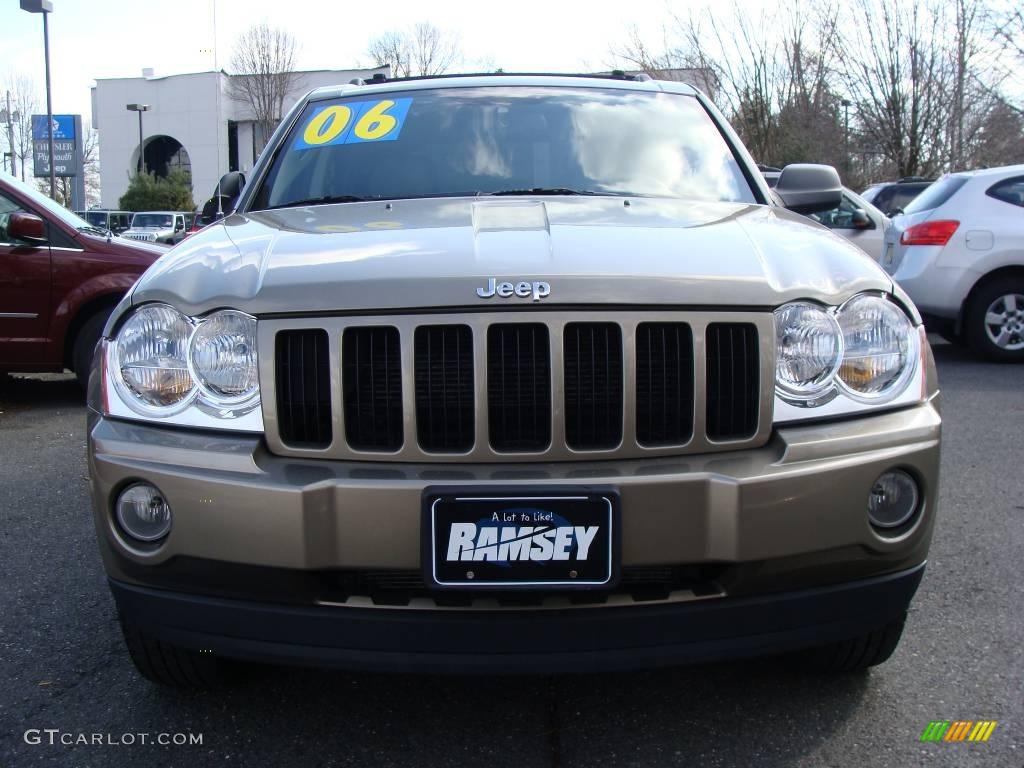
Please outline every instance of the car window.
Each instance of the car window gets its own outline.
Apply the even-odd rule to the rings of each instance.
[[[870,202],[887,214],[894,209],[891,204],[896,192],[896,185],[890,185],[883,188],[877,193],[875,198]]]
[[[435,89],[349,97],[309,103],[284,142],[265,181],[254,195],[250,208],[280,207],[323,198],[360,198],[377,199],[474,195],[540,188],[568,189],[603,194],[752,202],[756,199],[731,149],[702,105],[692,96],[613,89],[501,86]]]
[[[173,216],[168,214],[138,213],[133,217],[132,224],[133,227],[156,227],[169,228],[173,226]]]
[[[990,187],[986,192],[987,195],[1003,202],[1009,203],[1016,206],[1024,208],[1024,177],[1017,177],[1006,179]]]
[[[85,218],[89,224],[100,227],[107,228],[108,226],[108,219],[107,221],[108,214],[105,212],[90,211],[86,213]]]
[[[855,212],[859,207],[845,193],[839,206],[830,210],[818,213],[811,214],[810,217],[827,227],[834,229],[854,229],[853,216]]]
[[[879,186],[872,186],[861,192],[861,197],[867,201],[877,206],[875,199],[883,187]]]
[[[934,182],[905,206],[902,206],[907,214],[936,209],[947,202],[968,180],[968,176],[955,176],[947,175]]]

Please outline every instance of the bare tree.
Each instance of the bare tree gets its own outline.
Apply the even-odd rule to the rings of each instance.
[[[1006,10],[1003,14],[995,13],[989,15],[989,30],[992,38],[1002,49],[1001,69],[1008,78],[1012,78],[1017,84],[1017,92],[1012,95],[1017,104],[1006,101],[1005,106],[1024,116],[1024,86],[1020,86],[1020,70],[1024,63],[1024,9],[1017,7]]]
[[[31,170],[32,146],[32,114],[38,111],[37,89],[34,80],[24,75],[12,73],[6,78],[6,85],[0,92],[0,109],[6,110],[8,104],[7,97],[10,96],[11,123],[14,142],[13,148],[9,147],[7,151],[13,151],[20,165],[22,181],[26,179],[26,164]],[[9,143],[6,120],[0,131],[5,145]],[[15,166],[13,175],[17,175]]]
[[[282,118],[285,104],[290,92],[299,86],[302,76],[295,71],[296,42],[293,36],[285,30],[262,23],[251,27],[239,37],[235,44],[230,64],[233,76],[229,79],[228,94],[235,100],[246,104],[251,108],[257,128],[257,150],[261,151],[273,130]]]
[[[429,22],[422,21],[405,30],[389,30],[371,41],[366,52],[377,67],[390,66],[392,74],[397,77],[424,76],[444,74],[460,63],[463,57],[460,41],[456,35],[444,31]]]
[[[840,71],[844,86],[856,104],[863,139],[889,159],[897,176],[934,175],[942,166],[951,80],[946,52],[941,38],[947,22],[942,5],[926,6],[923,0],[890,3],[885,0],[854,0],[848,12],[861,19],[871,19],[871,23],[846,24],[841,42]]]
[[[84,181],[85,187],[85,203],[87,208],[100,203],[100,176],[98,132],[92,128],[88,122],[83,121],[82,156],[82,166],[85,177]]]
[[[1016,7],[995,18],[994,30],[996,35],[1005,46],[1018,58],[1024,60],[1024,9]]]
[[[842,146],[836,140],[838,100],[830,86],[837,12],[825,3],[799,3],[781,8],[764,8],[754,15],[738,1],[733,0],[730,13],[718,17],[706,10],[673,19],[665,28],[659,45],[653,47],[633,31],[625,44],[613,53],[616,59],[661,79],[695,80],[724,110],[755,157],[762,163],[783,163],[806,159],[818,146],[834,152]],[[811,128],[819,137],[813,144],[806,140]]]

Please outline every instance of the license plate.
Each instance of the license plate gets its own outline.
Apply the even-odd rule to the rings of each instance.
[[[612,492],[596,491],[534,494],[457,492],[451,493],[429,489],[424,495],[424,564],[427,583],[440,588],[498,589],[503,588],[596,588],[612,586],[617,577],[616,556],[618,496]]]

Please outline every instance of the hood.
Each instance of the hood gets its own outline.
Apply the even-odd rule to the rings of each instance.
[[[235,214],[195,235],[164,256],[139,280],[132,302],[165,301],[195,316],[219,307],[233,307],[255,315],[455,307],[487,308],[571,305],[716,306],[767,308],[801,297],[836,304],[859,290],[892,290],[892,280],[861,250],[807,218],[768,206],[672,200],[668,199],[576,198],[455,198],[353,203]],[[492,279],[514,283],[545,281],[551,294],[539,301],[532,295],[482,298],[476,294]]]
[[[167,248],[151,243],[143,241],[126,239],[119,236],[109,238],[91,234],[87,232],[80,232],[77,237],[84,242],[83,244],[90,252],[106,254],[119,259],[127,263],[148,265],[167,252]]]

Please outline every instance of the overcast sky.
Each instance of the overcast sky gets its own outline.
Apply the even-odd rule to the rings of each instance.
[[[484,60],[508,71],[574,71],[605,66],[610,46],[622,41],[632,25],[655,39],[671,8],[685,9],[684,4],[667,0],[516,0],[502,3],[392,0],[385,2],[236,0],[53,0],[55,9],[50,18],[51,59],[54,113],[90,113],[89,89],[95,78],[139,76],[143,67],[153,67],[158,75],[213,70],[215,41],[218,66],[227,68],[234,39],[252,23],[262,21],[289,29],[299,41],[298,61],[301,69],[347,68],[370,64],[365,53],[367,40],[389,28],[425,19],[460,36],[469,67]],[[41,112],[45,110],[43,98],[44,72],[41,17],[20,10],[18,0],[0,0],[0,90],[9,72],[30,74],[38,82]],[[214,33],[214,3],[216,7],[216,41]]]

